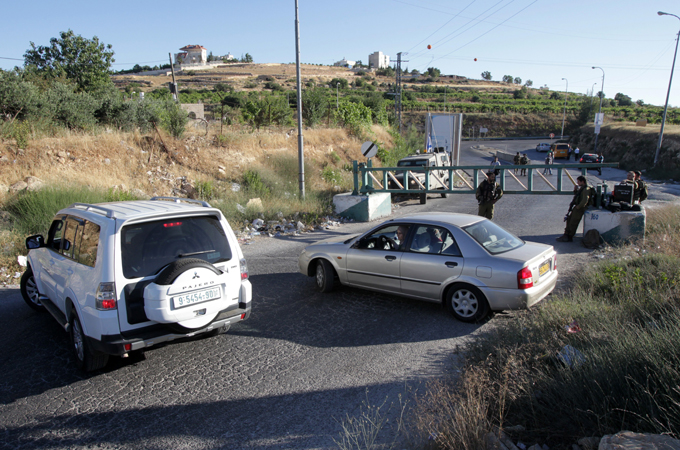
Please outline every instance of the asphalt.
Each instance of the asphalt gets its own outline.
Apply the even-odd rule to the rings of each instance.
[[[0,449],[50,448],[57,449],[337,449],[334,439],[340,439],[342,418],[359,414],[362,407],[383,405],[383,414],[396,419],[401,401],[413,402],[413,392],[424,389],[426,381],[455,369],[459,362],[456,349],[507,316],[500,314],[481,326],[457,322],[439,305],[340,287],[328,294],[316,293],[313,280],[298,273],[297,258],[304,245],[331,236],[363,232],[379,223],[348,223],[296,237],[260,238],[243,247],[248,263],[254,296],[253,316],[220,336],[165,345],[124,359],[113,358],[105,370],[92,374],[79,373],[70,357],[67,336],[48,314],[41,314],[26,307],[16,287],[0,291]],[[559,262],[588,258],[588,251],[577,243],[556,243],[554,238],[562,234],[569,196],[506,195],[497,205],[495,221],[524,238],[556,245]],[[392,217],[430,210],[476,213],[474,196],[460,194],[444,199],[432,195],[425,206],[414,200],[399,202]],[[544,158],[533,150],[537,142],[464,143],[462,164],[490,163],[492,147],[509,152],[526,151],[532,159]],[[673,186],[653,185],[650,202],[674,199],[678,192]],[[614,181],[626,175],[618,169],[604,169],[602,179]],[[388,428],[381,439],[391,438]]]

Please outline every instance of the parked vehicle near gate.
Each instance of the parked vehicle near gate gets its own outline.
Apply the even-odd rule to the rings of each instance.
[[[110,355],[127,356],[129,352],[177,339],[201,334],[215,335],[250,316],[252,295],[246,262],[233,232],[222,213],[205,202],[175,198],[158,197],[147,201],[131,201],[95,204],[76,203],[58,212],[51,225],[46,241],[42,235],[29,236],[25,242],[29,250],[27,269],[21,279],[21,293],[27,304],[35,310],[47,310],[70,335],[72,348],[79,368],[90,371],[105,367]]]
[[[565,143],[556,143],[552,144],[550,149],[553,153],[555,159],[562,158],[569,159],[571,154],[572,150],[569,144]]]
[[[550,150],[551,146],[549,143],[539,143],[536,147],[536,151],[541,152],[547,152]]]
[[[598,156],[597,154],[589,153],[584,153],[579,160],[580,163],[597,163],[598,161]]]
[[[443,168],[450,165],[448,152],[443,151],[441,152],[433,152],[411,155],[401,159],[397,164],[397,168],[412,169],[416,169],[424,167],[430,167],[439,168],[430,171],[428,190],[443,190],[448,189],[449,171]],[[407,176],[408,184],[404,184],[404,173],[398,170],[393,177],[397,180],[390,179],[388,182],[388,189],[411,189],[416,190],[424,188],[426,178],[424,172],[411,171]],[[421,199],[421,203],[426,203],[426,193],[415,193],[411,195],[420,195]],[[445,198],[449,195],[444,191],[440,197]],[[400,195],[409,195],[407,194],[397,194]]]
[[[431,213],[414,215],[387,221],[361,235],[338,237],[311,244],[304,249],[299,258],[299,269],[302,274],[315,278],[317,290],[327,293],[333,289],[336,279],[344,285],[434,302],[442,302],[459,321],[472,322],[482,320],[492,311],[528,308],[544,299],[555,287],[557,278],[556,253],[552,246],[523,240],[491,221],[479,216],[451,213]]]

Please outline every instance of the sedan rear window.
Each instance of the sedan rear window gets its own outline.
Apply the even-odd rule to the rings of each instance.
[[[232,259],[232,253],[224,230],[216,216],[203,216],[201,217],[179,218],[134,224],[123,227],[121,234],[121,253],[124,277],[129,278],[143,277],[155,274],[165,266],[182,257],[198,258],[212,264]]]
[[[497,254],[509,251],[515,249],[524,245],[524,241],[498,225],[488,220],[485,220],[464,228],[465,231],[471,236],[491,254]]]

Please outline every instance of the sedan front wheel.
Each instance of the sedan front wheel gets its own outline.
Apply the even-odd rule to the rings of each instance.
[[[447,295],[447,306],[452,315],[460,321],[470,323],[477,322],[485,318],[489,313],[489,306],[487,301],[482,293],[478,288],[468,285],[458,285],[450,289]]]
[[[315,277],[318,291],[324,293],[330,292],[334,288],[334,283],[335,273],[331,263],[324,259],[321,259],[317,261]]]

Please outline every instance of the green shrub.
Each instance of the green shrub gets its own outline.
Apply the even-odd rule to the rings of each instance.
[[[243,184],[246,190],[250,193],[256,196],[260,196],[265,197],[269,195],[271,191],[270,188],[265,185],[259,172],[252,170],[247,170],[243,176]]]
[[[31,128],[29,123],[25,121],[15,121],[12,125],[12,135],[16,141],[17,147],[21,149],[25,149],[28,145],[31,131]]]
[[[331,166],[327,166],[322,169],[322,179],[328,183],[337,185],[341,183],[342,179],[341,172]]]
[[[160,119],[162,128],[169,132],[172,136],[178,139],[182,137],[186,129],[186,125],[189,120],[187,112],[181,108],[179,104],[170,101],[165,103],[164,107],[161,111]]]
[[[335,112],[336,117],[347,129],[350,134],[361,138],[370,127],[372,122],[372,117],[371,110],[362,104],[344,100],[339,104],[339,108]]]
[[[47,93],[47,105],[51,110],[51,115],[53,120],[69,129],[90,129],[97,123],[95,113],[99,107],[99,103],[91,94],[84,92],[74,92],[75,87],[55,82]]]
[[[213,183],[210,179],[205,181],[198,181],[195,183],[195,187],[198,197],[199,198],[205,200],[211,200],[215,194],[215,191]]]

